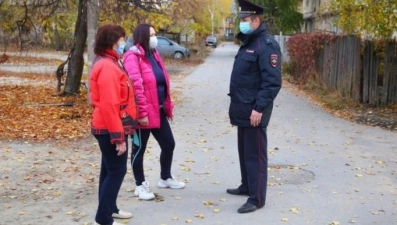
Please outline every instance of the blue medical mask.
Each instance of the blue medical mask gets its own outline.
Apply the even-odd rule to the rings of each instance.
[[[240,31],[244,34],[249,34],[253,31],[250,25],[250,22],[240,22],[239,27]]]
[[[121,55],[125,52],[124,51],[126,44],[125,42],[121,42],[123,43],[119,43],[116,51],[118,51],[116,52]]]

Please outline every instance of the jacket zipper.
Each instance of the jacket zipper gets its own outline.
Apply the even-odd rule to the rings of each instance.
[[[128,103],[130,92],[129,87],[129,83],[130,82],[126,81],[128,93],[127,98],[127,105]]]

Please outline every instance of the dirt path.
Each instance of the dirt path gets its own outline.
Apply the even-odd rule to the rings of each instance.
[[[77,142],[64,140],[56,141],[46,141],[42,143],[30,142],[24,139],[13,141],[0,138],[0,217],[3,218],[0,225],[11,224],[31,225],[44,224],[92,224],[97,200],[97,190],[100,153],[96,141],[91,135]],[[0,66],[1,73],[12,75],[0,76],[0,85],[21,85],[54,86],[55,82],[47,79],[33,80],[29,74],[33,72],[48,76],[48,71],[55,71],[57,65],[39,65],[25,62],[21,63],[7,63]],[[171,75],[175,103],[182,101],[180,94],[183,88],[180,81],[194,69],[195,65],[182,65],[176,62],[170,61],[166,63]],[[132,201],[137,201],[132,193],[135,187],[131,178],[131,169],[129,169],[125,184],[120,194],[120,207],[127,205]],[[62,59],[66,53],[37,53],[24,56],[44,59]],[[157,157],[151,157],[149,152],[148,160],[155,162]],[[25,78],[18,75],[27,74]],[[10,55],[19,56],[11,53]]]

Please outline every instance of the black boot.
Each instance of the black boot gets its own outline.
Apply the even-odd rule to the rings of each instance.
[[[234,189],[228,189],[225,191],[229,194],[236,195],[244,195],[249,196],[249,195],[248,191],[242,191],[238,188]]]
[[[238,213],[248,213],[256,211],[257,207],[256,206],[249,203],[246,203],[238,209]]]

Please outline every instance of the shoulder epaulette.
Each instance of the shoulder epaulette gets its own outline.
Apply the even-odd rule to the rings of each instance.
[[[272,44],[273,44],[273,42],[271,38],[270,39],[270,35],[266,34],[268,35],[265,35],[265,40],[266,44],[269,44],[267,45]]]

